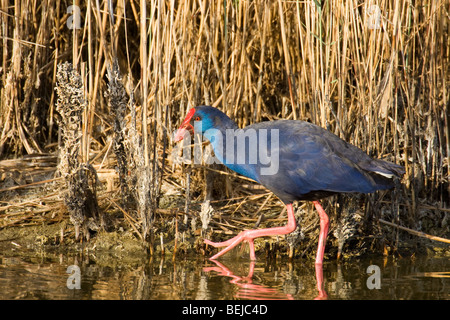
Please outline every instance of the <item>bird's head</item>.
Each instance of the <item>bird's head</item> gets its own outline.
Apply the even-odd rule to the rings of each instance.
[[[175,143],[181,141],[185,136],[186,132],[188,132],[192,135],[194,132],[200,134],[204,134],[207,130],[212,129],[216,129],[220,128],[223,120],[229,119],[226,115],[219,110],[213,107],[209,106],[198,106],[189,110],[185,118],[176,133],[174,139]]]

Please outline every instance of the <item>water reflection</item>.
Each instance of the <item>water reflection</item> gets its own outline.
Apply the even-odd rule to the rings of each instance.
[[[315,268],[313,262],[258,261],[254,262],[235,260],[211,261],[196,257],[176,260],[138,258],[125,261],[114,256],[102,255],[56,255],[44,254],[40,257],[14,257],[4,256],[0,255],[0,299],[122,299],[191,300],[244,299],[429,299],[450,299],[450,263],[448,258],[400,259],[367,259],[338,264],[334,261],[326,262],[322,268]],[[80,268],[80,289],[69,289],[67,285],[68,277],[67,268],[73,264]],[[369,266],[377,266],[380,274],[368,273]],[[373,285],[372,277],[379,277],[379,287]]]
[[[229,282],[237,286],[238,290],[233,298],[240,299],[265,300],[293,300],[294,298],[292,294],[285,292],[281,292],[279,289],[270,287],[266,285],[253,283],[253,276],[256,264],[254,260],[250,262],[248,274],[245,277],[234,274],[230,269],[223,264],[215,260],[209,260],[217,266],[203,268],[203,271],[208,272],[215,271],[218,275],[227,277],[232,279]],[[315,265],[315,277],[318,295],[313,299],[320,300],[324,300],[328,298],[328,296],[324,288],[323,273],[323,265]],[[292,278],[293,263],[289,262],[287,264],[291,273],[287,278],[293,279]]]
[[[244,277],[242,276],[235,275],[231,270],[221,263],[215,260],[209,260],[216,264],[216,266],[210,267],[205,267],[203,270],[206,272],[216,271],[220,276],[223,276],[231,278],[230,283],[231,283],[237,286],[238,290],[234,297],[238,299],[268,300],[294,300],[291,294],[281,292],[275,288],[271,288],[265,285],[253,284],[253,275],[255,267],[255,262],[251,260],[248,275]]]
[[[323,273],[323,265],[321,264],[315,264],[316,281],[317,285],[318,295],[315,299],[316,300],[325,300],[329,297],[328,296],[324,288]]]

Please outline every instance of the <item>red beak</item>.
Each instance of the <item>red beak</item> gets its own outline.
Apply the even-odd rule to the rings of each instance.
[[[190,123],[191,120],[195,112],[195,108],[191,108],[193,109],[190,109],[186,116],[186,117],[180,126],[176,133],[174,138],[174,142],[178,142],[182,140],[185,136],[186,132],[190,132],[192,134],[194,130],[193,126]]]

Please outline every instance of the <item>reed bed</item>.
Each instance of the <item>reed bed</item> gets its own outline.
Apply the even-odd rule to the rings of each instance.
[[[309,121],[324,127],[370,154],[406,166],[406,175],[394,192],[364,196],[342,196],[324,202],[337,227],[331,231],[340,245],[363,230],[383,245],[398,246],[400,240],[410,241],[409,234],[382,223],[379,219],[410,229],[448,238],[450,232],[449,203],[450,11],[447,0],[397,1],[378,0],[356,1],[329,0],[325,1],[172,1],[54,1],[0,1],[1,100],[0,107],[0,227],[67,220],[69,215],[62,196],[53,195],[54,190],[66,192],[56,169],[63,151],[56,90],[58,65],[68,61],[80,75],[86,103],[78,123],[81,134],[76,158],[96,170],[100,184],[97,191],[99,210],[111,216],[108,231],[122,226],[129,229],[152,250],[159,243],[172,241],[174,252],[182,250],[186,233],[197,240],[194,248],[203,252],[208,249],[201,245],[200,236],[219,238],[221,234],[234,234],[244,228],[284,224],[280,202],[265,190],[217,165],[194,166],[175,162],[171,135],[190,107],[206,103],[221,108],[242,127],[259,121],[283,118]],[[315,247],[317,220],[310,205],[302,205],[302,231],[297,233],[307,238],[297,253],[303,255]],[[38,203],[50,209],[36,214]],[[298,239],[288,239],[288,244],[296,244]]]

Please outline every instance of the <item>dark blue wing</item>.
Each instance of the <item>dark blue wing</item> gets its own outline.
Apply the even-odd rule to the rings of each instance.
[[[257,124],[249,127],[259,131],[263,129],[270,133],[268,137],[277,129],[280,143],[274,145],[273,140],[268,138],[268,148],[273,161],[277,153],[279,157],[278,171],[273,174],[263,174],[257,170],[264,166],[255,168],[258,181],[274,193],[283,201],[287,203],[296,200],[312,200],[336,193],[343,192],[356,192],[369,193],[379,189],[385,189],[393,186],[388,179],[379,179],[375,180],[369,172],[358,165],[359,162],[366,163],[368,168],[372,159],[360,149],[347,143],[328,131],[306,122],[282,120]],[[385,182],[380,185],[380,181]]]

